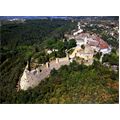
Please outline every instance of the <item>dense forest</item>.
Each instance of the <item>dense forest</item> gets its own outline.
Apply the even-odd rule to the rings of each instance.
[[[77,22],[72,22],[71,20],[55,19],[48,19],[40,20],[27,20],[24,22],[17,22],[2,21],[0,28],[0,36],[1,34],[0,41],[1,41],[0,52],[0,103],[7,103],[5,104],[12,103],[119,103],[119,93],[118,89],[119,85],[119,76],[118,72],[114,72],[109,68],[103,66],[102,64],[95,60],[93,65],[89,66],[86,66],[82,64],[80,65],[77,63],[75,61],[68,66],[62,66],[57,72],[54,68],[51,72],[50,77],[41,82],[38,86],[33,89],[30,89],[26,91],[17,91],[16,86],[21,76],[26,65],[26,63],[30,56],[35,59],[38,58],[39,63],[47,61],[49,57],[54,57],[56,56],[61,57],[65,57],[65,50],[73,47],[77,44],[73,41],[69,42],[60,42],[65,39],[64,34],[70,32],[76,28]],[[58,53],[53,53],[52,56],[44,56],[44,49],[54,49],[58,49]],[[113,55],[105,56],[104,61],[107,61],[114,57],[115,60],[118,61],[119,58],[115,56],[115,52],[113,50]],[[119,63],[117,61],[117,66]]]

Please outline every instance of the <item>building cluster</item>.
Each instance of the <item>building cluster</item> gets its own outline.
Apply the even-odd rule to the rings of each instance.
[[[111,52],[111,48],[105,41],[95,34],[92,34],[92,35],[89,33],[88,32],[84,33],[82,29],[80,27],[80,22],[78,22],[78,31],[76,31],[69,35],[65,34],[65,37],[69,40],[73,39],[75,40],[77,45],[73,52],[70,56],[70,59],[75,59],[75,57],[77,57],[82,58],[90,64],[87,65],[91,65],[93,62],[93,58],[94,54],[98,53],[96,52],[100,52],[104,55],[105,54],[109,54]],[[84,49],[81,47],[84,46]]]
[[[118,28],[119,24],[117,21],[102,20],[104,21],[100,21],[96,23],[96,21],[88,21],[86,22],[82,21],[82,23],[81,27],[84,29],[86,29],[86,27],[90,28],[94,31],[98,31],[98,27],[101,31],[102,29],[102,33],[107,35],[108,36],[114,37],[114,38],[118,40],[119,32],[119,26]]]

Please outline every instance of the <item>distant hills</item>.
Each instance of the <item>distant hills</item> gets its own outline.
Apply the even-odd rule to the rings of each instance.
[[[68,17],[64,16],[0,16],[0,19],[4,20],[13,19],[46,19],[50,18],[57,19],[57,18],[66,19]]]
[[[88,20],[97,19],[106,19],[115,20],[119,20],[119,16],[0,16],[0,20],[4,20],[15,19],[90,19]]]

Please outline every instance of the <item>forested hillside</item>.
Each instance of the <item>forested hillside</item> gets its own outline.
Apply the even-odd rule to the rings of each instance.
[[[59,50],[57,56],[65,56],[63,51],[66,47],[71,48],[74,43],[67,43],[63,45],[60,41],[64,39],[64,34],[72,31],[76,27],[77,23],[70,20],[54,19],[46,19],[42,20],[27,20],[24,22],[17,22],[1,21],[0,32],[1,36],[0,57],[1,58],[0,63],[0,103],[119,103],[119,93],[118,89],[119,85],[119,77],[118,72],[115,72],[105,67],[100,63],[94,60],[94,64],[88,67],[84,65],[80,65],[74,62],[68,66],[63,66],[57,71],[52,69],[50,77],[43,81],[38,86],[33,89],[30,89],[26,91],[17,91],[16,86],[21,76],[26,65],[26,63],[29,57],[35,58],[37,57],[40,63],[46,60],[47,56],[44,56],[44,49],[51,48],[56,48]]]
[[[47,79],[46,80],[41,82],[40,85],[33,89],[29,89],[28,91],[22,91],[17,94],[18,95],[14,97],[13,102],[20,103],[55,103],[62,103],[60,104],[67,103],[67,104],[76,103],[118,103],[118,96],[119,98],[118,91],[118,73],[115,73],[102,66],[100,63],[94,62],[95,63],[91,66],[87,67],[83,65],[80,65],[75,62],[69,65],[71,66],[66,66],[66,65],[62,67],[57,71],[55,70],[51,71],[51,76]]]
[[[56,40],[63,39],[64,32],[69,31],[71,31],[76,25],[76,23],[72,23],[71,21],[62,20],[56,19],[58,20],[27,20],[23,23],[19,22],[15,23],[17,22],[2,21],[1,23],[0,30],[1,35],[0,40],[1,40],[0,53],[0,59],[1,57],[0,64],[0,103],[16,103],[16,101],[13,101],[13,98],[18,94],[16,90],[16,86],[18,81],[21,76],[26,65],[26,63],[29,57],[37,53],[38,52],[43,52],[42,50],[46,43],[43,43],[43,41],[47,41],[49,39]]]

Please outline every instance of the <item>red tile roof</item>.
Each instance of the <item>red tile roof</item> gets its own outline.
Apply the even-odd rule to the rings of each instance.
[[[95,34],[94,36],[93,34],[93,36],[88,33],[87,33],[81,32],[83,33],[80,33],[78,37],[88,37],[88,36],[94,40],[90,41],[92,40],[88,41],[88,42],[89,45],[94,46],[98,46],[100,49],[104,49],[109,47],[110,46],[106,43],[108,42],[106,42]]]
[[[104,49],[109,47],[110,46],[106,43],[108,42],[106,42],[102,39],[98,37],[96,37],[96,39],[99,43],[99,45],[100,49]]]

